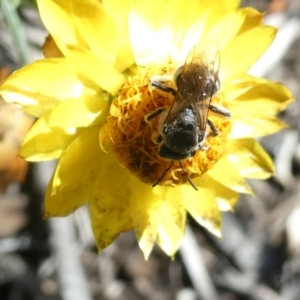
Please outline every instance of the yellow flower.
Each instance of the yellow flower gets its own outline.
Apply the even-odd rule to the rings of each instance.
[[[37,0],[42,19],[50,34],[44,47],[45,59],[33,63],[14,73],[1,88],[1,95],[9,102],[18,103],[27,112],[37,118],[21,149],[21,155],[30,161],[60,159],[46,193],[45,216],[64,216],[89,202],[93,231],[99,251],[107,246],[122,232],[134,229],[139,245],[147,258],[156,241],[169,256],[177,251],[183,236],[187,212],[191,214],[197,221],[215,234],[220,235],[221,217],[220,211],[233,209],[240,193],[253,193],[244,178],[267,178],[273,174],[273,166],[270,158],[254,138],[279,131],[284,126],[275,116],[291,102],[291,96],[285,86],[245,74],[250,67],[269,46],[277,32],[274,28],[262,25],[262,15],[251,8],[238,9],[239,1],[233,0],[215,1],[211,0],[195,1],[173,0],[160,1],[76,0]],[[144,119],[160,107],[170,107],[173,100],[172,94],[150,86],[151,80],[157,75],[169,76],[182,66],[194,45],[205,50],[205,42],[210,40],[217,49],[214,53],[216,69],[213,74],[221,82],[221,88],[212,98],[212,104],[221,106],[230,111],[232,117],[228,118],[209,112],[209,119],[219,132],[216,137],[208,127],[202,149],[180,162],[176,160],[157,186],[153,187],[171,163],[159,154],[159,146],[154,141],[160,126],[156,117],[147,123]],[[188,182],[189,177],[198,191]]]

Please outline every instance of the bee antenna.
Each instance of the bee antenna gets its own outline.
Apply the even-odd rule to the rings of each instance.
[[[193,188],[197,191],[198,191],[198,189],[194,184],[186,171],[183,167],[181,162],[179,159],[179,163],[182,170],[185,174],[189,182]]]
[[[171,168],[173,164],[173,161],[172,161],[169,167],[164,171],[162,175],[152,186],[153,187],[155,187],[158,183],[159,185],[159,183],[163,178],[165,175]]]

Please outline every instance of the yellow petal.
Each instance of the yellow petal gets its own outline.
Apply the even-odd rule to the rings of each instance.
[[[139,0],[141,1],[137,1],[133,2],[133,6],[131,12],[135,12],[133,13],[146,24],[155,30],[159,28],[160,27],[166,13],[166,7],[167,9],[170,5],[170,1],[164,1],[154,0],[150,2],[151,1],[143,0]],[[160,7],[160,9],[156,8]]]
[[[234,11],[227,15],[221,20],[214,25],[208,33],[207,35],[207,39],[216,41],[219,50],[223,49],[225,45],[229,42],[236,36],[244,22],[246,16],[246,12],[243,10],[237,10],[239,11]]]
[[[222,83],[223,87],[229,82],[231,81],[233,77],[237,77],[242,74],[249,70],[252,65],[266,50],[270,45],[274,38],[276,33],[276,29],[272,27],[264,26],[259,26],[247,31],[240,35],[239,35],[229,43],[227,44],[225,48],[220,51],[221,60],[220,73],[220,79]]]
[[[117,163],[112,155],[105,154],[100,149],[98,139],[99,131],[99,127],[94,127],[86,131],[74,140],[62,155],[55,172],[52,183],[48,190],[45,205],[46,216],[60,216],[68,214],[72,212],[80,206],[88,202],[99,201],[111,201],[113,205],[118,206],[119,202],[111,198],[116,191],[112,191],[111,186],[118,187],[118,183],[124,184],[124,189],[117,188],[121,196],[127,185],[120,178],[126,178],[124,172]],[[120,180],[116,183],[112,178]]]
[[[258,111],[254,106],[253,108],[244,106],[245,105],[233,106],[231,110],[233,116],[232,119],[232,130],[230,134],[230,138],[235,138],[258,137],[268,135],[279,131],[287,127],[286,125],[275,117],[266,113],[262,111]]]
[[[44,203],[44,218],[51,217],[61,217],[66,216],[74,212],[78,208],[84,205],[88,202],[88,198],[82,197],[82,193],[78,193],[78,189],[64,191],[58,194],[53,195],[53,179],[54,173],[48,185],[46,192]]]
[[[159,186],[154,188],[150,187],[152,186],[137,182],[135,178],[135,183],[132,183],[133,188],[131,198],[131,205],[132,217],[135,230],[139,245],[147,259],[156,241],[156,239],[162,249],[169,255],[173,255],[178,249],[183,237],[186,215],[185,209],[183,203],[183,196],[181,192],[181,187],[172,188],[162,187]]]
[[[179,43],[180,47],[180,52],[178,53],[174,53],[174,49],[172,53],[172,58],[179,66],[184,64],[188,55],[190,52],[192,47],[195,45],[201,44],[202,42],[200,38],[204,36],[204,33],[211,11],[209,10],[202,12],[200,16],[193,23],[188,29],[185,33],[181,28],[176,29],[178,32],[182,31],[182,35],[184,36],[181,42]],[[204,47],[206,46],[205,44]]]
[[[237,202],[239,197],[239,193],[236,192],[231,189],[228,188],[219,182],[216,181],[209,176],[208,177],[205,173],[201,178],[201,182],[215,192],[217,202],[219,210],[224,211],[228,211],[228,210],[232,211],[235,206]]]
[[[188,6],[185,0],[180,0],[175,2],[175,5],[173,1],[169,1],[169,7],[166,7],[165,14],[162,18],[162,23],[165,27],[169,26],[176,36],[175,41],[179,41],[193,25],[194,26],[196,22],[200,26],[199,22],[200,18],[203,22],[202,27],[206,26],[207,17],[203,18],[202,15],[207,15],[207,12],[211,7],[207,1],[201,1],[201,3],[198,1],[190,1]],[[172,13],[168,13],[171,9]]]
[[[105,59],[105,61],[108,65],[113,66],[115,62],[117,54],[119,50],[120,41],[122,40],[122,32],[112,18],[103,8],[100,1],[90,0],[71,0],[71,10],[75,28],[87,43],[89,49],[94,55]]]
[[[104,9],[111,15],[114,20],[119,26],[121,28],[128,28],[128,14],[131,7],[131,3],[130,0],[121,0],[123,1],[115,0],[104,0],[102,1]]]
[[[239,0],[225,0],[219,1],[203,0],[205,1],[201,1],[201,6],[204,5],[204,6],[206,5],[209,7],[213,7],[213,11],[214,10],[216,15],[219,14],[224,15],[222,14],[227,14],[232,11],[238,8],[240,4],[241,1]]]
[[[125,0],[121,1],[117,0],[104,0],[102,2],[104,8],[114,20],[116,24],[118,24],[120,29],[122,30],[122,36],[119,40],[120,44],[119,45],[119,49],[116,60],[114,65],[117,70],[121,72],[125,71],[128,68],[134,64],[135,62],[134,56],[129,37],[128,26],[128,21],[129,11],[131,7],[131,4],[129,0]]]
[[[233,11],[224,15],[223,19],[216,22],[214,26],[210,29],[206,35],[205,39],[215,41],[217,45],[219,50],[223,49],[230,41],[234,39],[236,35],[241,34],[248,30],[261,25],[262,21],[263,15],[257,11],[251,8],[244,8],[234,11]],[[214,14],[214,9],[211,13]],[[222,57],[221,62],[222,64]]]
[[[132,215],[132,220],[135,231],[136,236],[140,247],[143,252],[146,259],[148,258],[156,241],[157,235],[157,230],[159,219],[159,215],[157,212],[159,209],[162,200],[160,196],[153,192],[153,188],[149,185],[145,184],[141,182],[136,179],[132,179],[131,187],[133,187],[131,192],[130,203],[130,208]]]
[[[164,28],[156,29],[153,24],[148,24],[145,20],[138,15],[131,13],[129,17],[129,30],[131,43],[134,53],[136,64],[142,66],[146,66],[150,65],[154,63],[162,63],[166,61],[170,55],[173,44],[173,31],[169,28]]]
[[[71,6],[72,6],[72,1],[66,0],[37,0],[37,2],[41,18],[44,24],[54,39],[58,47],[66,57],[65,48],[65,44],[84,45],[84,42],[78,33],[74,23]]]
[[[239,173],[236,166],[229,161],[227,157],[223,155],[219,160],[214,166],[214,167],[207,172],[206,175],[210,177],[214,180],[218,182],[228,188],[239,193],[253,194],[253,193],[249,185]]]
[[[99,252],[108,246],[117,238],[120,233],[127,231],[131,229],[130,221],[128,221],[128,211],[126,211],[127,206],[128,202],[125,201],[118,205],[114,205],[115,202],[108,202],[104,201],[103,203],[95,202],[90,203],[90,212],[92,228],[97,248]],[[128,224],[125,223],[129,222]],[[124,209],[124,211],[121,210]]]
[[[68,51],[68,56],[73,59],[79,72],[83,74],[95,83],[108,92],[112,94],[116,94],[124,82],[124,76],[119,72],[111,66],[103,59],[96,56],[84,48],[73,45],[70,45],[67,47]]]
[[[212,27],[225,16],[229,13],[237,9],[240,3],[240,0],[225,0],[219,1],[203,0],[200,2],[198,1],[199,5],[205,9],[209,9],[211,12],[210,17],[207,24],[207,28],[208,30]]]
[[[93,186],[98,177],[101,172],[102,168],[106,163],[106,156],[100,149],[98,138],[100,127],[96,126],[86,130],[75,139],[68,147],[61,156],[61,157],[56,169],[53,181],[53,186],[52,193],[57,194],[71,190],[78,189],[78,193],[82,194],[83,197],[89,198],[91,191],[91,186]]]
[[[135,60],[132,48],[130,43],[129,40],[124,40],[124,42],[120,45],[116,60],[114,66],[119,72],[123,72],[130,67],[135,64]]]
[[[41,118],[36,121],[26,136],[21,149],[20,155],[25,158],[29,161],[38,161],[51,160],[59,158],[62,153],[68,146],[79,134],[80,130],[75,131],[65,130],[58,128],[52,128],[48,125],[47,118]]]
[[[231,110],[234,116],[235,114],[235,110],[239,110],[243,106],[245,111],[252,110],[252,111],[257,110],[262,111],[270,115],[275,115],[286,108],[293,100],[290,92],[284,85],[264,79],[249,76],[245,76],[245,78],[239,81],[230,89],[226,91],[224,97],[229,100],[234,99],[234,100],[231,104]]]
[[[83,96],[78,99],[69,99],[62,102],[57,105],[54,110],[50,113],[49,120],[49,125],[52,127],[60,127],[64,128],[73,127],[84,127],[92,125],[100,125],[105,122],[109,107],[109,99],[106,94],[97,94],[93,95],[89,95]]]
[[[279,83],[275,83],[265,79],[257,78],[247,75],[243,75],[241,79],[236,81],[230,86],[228,88],[224,94],[225,99],[234,100],[230,104],[230,109],[232,116],[233,129],[230,135],[233,138],[256,137],[274,133],[286,127],[283,123],[274,116],[275,115],[287,107],[292,100],[292,96],[288,89]]]
[[[41,116],[51,108],[60,102],[58,100],[64,100],[68,98],[77,97],[79,93],[82,93],[83,87],[77,76],[76,71],[70,61],[64,58],[56,58],[52,59],[46,59],[35,62],[13,73],[5,83],[0,88],[1,95],[5,98],[6,101],[20,104],[31,114],[35,116]]]
[[[188,6],[185,1],[181,0],[175,2],[171,1],[162,1],[156,0],[154,1],[140,1],[135,3],[134,7],[129,16],[129,30],[132,46],[134,51],[137,64],[144,66],[153,63],[159,63],[167,61],[171,56],[177,63],[179,60],[179,45],[183,43],[185,49],[185,57],[192,46],[195,39],[191,39],[191,32],[189,33],[188,44],[186,40],[183,42],[182,41],[188,31],[197,33],[196,40],[200,37],[201,32],[200,28],[204,26],[199,20],[203,21],[202,16],[209,6],[208,1],[207,3],[196,1],[190,1]],[[174,45],[178,45],[178,49],[174,49]],[[193,24],[197,21],[197,24]]]
[[[240,33],[242,33],[251,29],[257,26],[259,26],[263,25],[263,14],[256,10],[250,7],[247,7],[242,9],[246,16],[243,24],[241,28],[240,29]]]
[[[238,170],[240,175],[247,178],[251,178],[266,179],[274,174],[274,168],[272,160],[270,157],[260,145],[258,142],[253,139],[239,139],[235,140],[231,140],[227,143],[226,148],[227,157],[231,162]]]
[[[23,111],[35,117],[41,117],[51,110],[59,101],[59,100],[42,95],[35,92],[31,92],[20,89],[14,86],[5,85],[1,87],[3,89],[0,93],[6,102],[10,103],[14,103],[22,106]]]
[[[183,238],[184,231],[186,218],[186,213],[183,201],[183,197],[181,187],[179,186],[174,188],[159,187],[162,199],[160,210],[158,213],[159,220],[157,229],[158,237],[157,241],[160,246],[169,256],[173,256],[178,249],[180,245]]]
[[[221,236],[221,216],[220,211],[217,204],[215,192],[201,180],[197,180],[193,181],[197,184],[199,190],[195,191],[191,186],[185,185],[182,186],[182,190],[184,197],[184,205],[187,210],[196,221],[214,234],[219,237]]]
[[[123,169],[119,164],[114,155],[101,153],[99,160],[101,164],[97,171],[97,181],[95,182],[90,205],[90,209],[92,226],[98,250],[100,251],[107,246],[122,232],[132,229],[130,202],[130,175],[127,170]]]
[[[171,56],[177,62],[182,62],[182,56],[187,54],[191,47],[196,43],[205,27],[209,28],[229,12],[235,9],[238,5],[239,1],[231,1],[211,2],[210,0],[192,1],[187,5],[186,1],[180,0],[175,2],[171,1],[161,1],[157,0],[149,2],[144,0],[136,2],[129,16],[129,29],[132,46],[134,51],[137,64],[145,66],[154,62],[159,63],[165,61]],[[178,46],[181,44],[180,48],[184,48],[184,54],[178,54],[179,49],[174,49],[174,45]],[[209,12],[209,19],[206,18]],[[191,34],[194,31],[195,35]]]

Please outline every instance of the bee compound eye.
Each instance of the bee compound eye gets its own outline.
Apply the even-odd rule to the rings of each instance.
[[[205,86],[204,90],[203,95],[207,97],[208,96],[212,95],[213,93],[213,83],[211,79],[208,79],[205,84]]]
[[[204,132],[203,134],[202,132],[198,134],[198,144],[200,144],[204,139]]]
[[[174,81],[177,87],[178,87],[182,78],[182,74],[183,66],[180,67],[175,71],[174,76]]]
[[[212,94],[215,94],[220,88],[221,84],[219,79],[218,76],[214,82],[214,93]]]
[[[210,78],[209,78],[206,83],[205,87],[205,91],[204,92],[205,96],[214,96],[212,95],[216,94],[220,87],[220,82],[218,78],[216,79],[218,80],[214,80]]]

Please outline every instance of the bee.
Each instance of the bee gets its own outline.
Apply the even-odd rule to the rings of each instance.
[[[220,56],[218,51],[213,55],[213,59],[210,60],[204,51],[198,50],[195,45],[190,52],[185,63],[174,72],[173,81],[163,76],[153,76],[150,83],[151,87],[173,95],[174,99],[170,108],[162,107],[149,114],[145,117],[146,123],[157,117],[159,118],[159,135],[156,141],[158,145],[158,152],[161,157],[171,161],[170,165],[153,185],[154,188],[172,167],[174,160],[177,160],[191,185],[197,190],[191,179],[186,171],[183,167],[181,161],[195,155],[198,150],[207,150],[208,146],[204,143],[207,135],[211,133],[215,136],[218,136],[218,129],[208,117],[210,111],[227,118],[231,118],[231,113],[224,108],[215,105],[211,103],[212,97],[217,93],[220,88],[219,72]],[[206,127],[210,128],[209,133]]]

